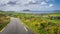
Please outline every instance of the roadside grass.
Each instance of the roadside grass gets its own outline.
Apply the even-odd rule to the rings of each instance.
[[[35,34],[60,34],[60,13],[56,13],[48,14],[31,14],[19,13],[21,14],[17,14],[16,17],[20,18],[21,21],[25,24],[31,29],[35,32],[37,33]],[[58,17],[59,17],[59,18],[58,19]]]
[[[0,32],[10,21],[10,17],[8,16],[4,13],[0,13]]]

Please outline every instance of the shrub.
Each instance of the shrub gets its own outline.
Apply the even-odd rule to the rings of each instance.
[[[35,24],[35,26],[38,26],[38,24]]]
[[[48,25],[55,26],[57,24],[50,22],[48,22]]]

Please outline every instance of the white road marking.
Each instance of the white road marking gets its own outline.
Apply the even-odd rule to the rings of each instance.
[[[25,31],[27,31],[29,30],[25,27],[24,26]]]

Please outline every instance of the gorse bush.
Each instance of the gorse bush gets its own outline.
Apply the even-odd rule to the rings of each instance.
[[[10,17],[8,17],[8,14],[7,16],[5,12],[0,12],[0,32],[10,21]]]
[[[60,19],[60,14],[46,14],[47,15],[43,14],[28,14],[20,13],[22,14],[18,14],[17,17],[19,16],[20,20],[28,26],[30,27],[28,28],[30,28],[35,32],[38,34],[60,34],[60,22],[59,17]],[[59,16],[57,17],[56,18],[57,15]],[[51,17],[51,15],[52,15],[52,16]],[[54,16],[54,15],[55,15],[55,16]]]

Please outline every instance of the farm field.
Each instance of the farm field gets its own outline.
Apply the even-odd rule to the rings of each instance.
[[[5,12],[1,11],[0,12],[0,31],[10,22],[10,18]]]
[[[31,29],[37,34],[60,34],[60,13],[56,13],[46,14],[30,14],[20,13],[15,16],[19,18],[20,18],[21,21]]]

